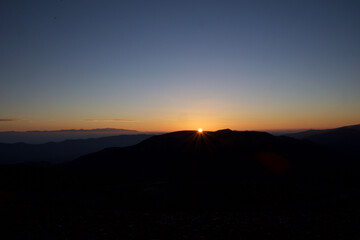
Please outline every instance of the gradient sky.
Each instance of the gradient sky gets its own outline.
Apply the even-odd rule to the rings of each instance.
[[[170,1],[135,0],[119,1],[78,1],[74,0],[52,1],[29,1],[3,0],[0,4],[0,131],[15,130],[49,130],[53,129],[114,127],[147,131],[169,131],[202,128],[206,130],[229,128],[238,130],[253,129],[282,129],[327,128],[360,123],[360,1],[320,1],[314,0],[252,1]]]

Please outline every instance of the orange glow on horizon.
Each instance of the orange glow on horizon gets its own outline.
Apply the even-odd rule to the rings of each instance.
[[[198,130],[199,133],[202,133],[203,131],[202,127],[201,129],[200,127]]]
[[[205,117],[199,116],[188,117],[188,119],[166,118],[154,115],[152,118],[130,117],[128,118],[134,121],[110,121],[106,120],[100,121],[89,121],[90,117],[74,119],[70,117],[48,118],[33,118],[19,117],[12,121],[0,121],[0,132],[5,131],[50,131],[66,129],[89,129],[110,128],[136,130],[140,132],[169,132],[196,129],[197,132],[200,133],[198,126],[203,126],[200,128],[209,131],[216,131],[220,129],[229,129],[241,131],[248,130],[264,131],[279,130],[293,130],[318,129],[327,129],[359,124],[360,119],[356,118],[352,119],[339,119],[335,118],[326,120],[322,117],[313,118],[307,117],[290,118],[274,117],[269,116],[262,118],[259,116],[251,118],[244,117],[222,118],[215,116],[211,116]],[[121,119],[116,116],[106,118],[94,117],[90,119]]]

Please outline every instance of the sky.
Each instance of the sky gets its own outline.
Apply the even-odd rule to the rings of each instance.
[[[256,0],[246,1],[195,1],[158,1],[142,0],[112,1],[102,0],[96,1],[56,0],[32,1],[2,0],[0,7],[0,131],[50,130],[63,129],[119,128],[143,131],[171,131],[202,128],[207,131],[228,128],[240,130],[330,128],[360,123],[360,1],[321,1],[317,0],[281,1]]]

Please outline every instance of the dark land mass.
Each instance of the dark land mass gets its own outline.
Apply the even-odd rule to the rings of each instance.
[[[87,154],[111,147],[123,147],[136,144],[152,136],[150,135],[143,135],[139,134],[137,135],[123,135],[107,137],[86,139],[68,140],[60,142],[51,142],[43,144],[12,143],[14,144],[6,143],[0,143],[0,163],[3,164],[26,163],[42,164],[51,163],[58,163],[73,160],[83,155]]]
[[[360,184],[358,162],[352,157],[311,142],[283,136],[276,137],[264,132],[221,131],[199,133],[192,131],[177,132],[151,137],[134,146],[107,149],[83,156],[73,161],[56,166],[4,165],[0,167],[0,202],[6,222],[3,226],[14,237],[24,239],[326,239],[354,239],[360,236],[359,203]]]
[[[0,143],[17,143],[21,142],[33,144],[41,144],[49,142],[58,142],[71,139],[82,139],[93,138],[106,137],[113,136],[122,135],[145,134],[134,130],[121,129],[111,128],[102,128],[98,129],[70,129],[47,131],[12,131],[0,132]]]
[[[358,160],[360,160],[360,125],[355,125],[351,126],[347,126],[339,128],[322,130],[310,130],[302,132],[291,134],[286,135],[298,139],[308,140],[313,142],[327,147],[337,151],[348,155],[354,157]]]

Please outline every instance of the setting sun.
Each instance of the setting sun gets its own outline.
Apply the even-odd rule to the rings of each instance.
[[[199,128],[198,131],[200,133],[204,132],[203,131],[202,128]]]

